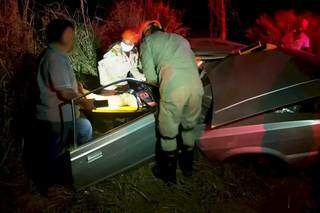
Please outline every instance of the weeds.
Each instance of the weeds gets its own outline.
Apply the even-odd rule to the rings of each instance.
[[[172,32],[183,35],[186,35],[188,30],[182,23],[182,12],[174,9],[160,1],[160,3],[153,3],[150,0],[146,5],[143,0],[133,0],[129,3],[125,0],[116,1],[116,2],[111,10],[110,10],[108,15],[101,21],[97,22],[96,28],[101,44],[101,48],[103,52],[107,50],[110,45],[121,38],[121,35],[124,30],[128,28],[135,28],[140,25],[143,21],[150,20],[159,20],[166,32]]]
[[[77,38],[75,42],[74,50],[70,56],[71,63],[74,70],[77,75],[78,79],[81,79],[84,74],[88,75],[97,76],[97,49],[95,39],[94,29],[93,29],[92,25],[89,25],[77,23],[75,33]]]

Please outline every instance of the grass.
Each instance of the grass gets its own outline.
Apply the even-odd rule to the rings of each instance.
[[[234,171],[234,167],[230,165],[213,164],[209,163],[206,159],[201,156],[196,162],[197,174],[190,178],[184,178],[179,170],[178,173],[178,186],[171,188],[167,187],[163,182],[153,177],[149,164],[107,180],[78,192],[69,194],[61,191],[49,199],[44,198],[36,193],[32,194],[26,193],[19,195],[17,201],[19,205],[18,211],[22,211],[27,208],[35,212],[41,211],[44,212],[107,212],[206,212],[256,212],[257,205],[263,200],[262,195],[271,189],[264,184],[262,179],[249,169],[245,169],[237,168],[237,175],[246,176],[248,179],[239,181]]]
[[[151,170],[152,164],[147,164],[109,179],[77,192],[73,192],[59,188],[47,198],[24,188],[23,184],[11,186],[16,188],[15,193],[7,194],[8,190],[0,190],[5,199],[0,201],[0,207],[5,207],[6,212],[17,211],[23,213],[26,209],[30,212],[146,212],[192,212],[196,213],[219,212],[225,213],[275,212],[311,212],[314,208],[314,202],[311,182],[305,174],[299,173],[283,176],[272,176],[259,174],[250,166],[246,167],[231,163],[225,164],[218,162],[209,162],[200,154],[196,161],[196,166],[197,171],[193,177],[189,178],[183,177],[180,171],[178,171],[178,183],[176,187],[169,188],[161,181],[153,177]]]

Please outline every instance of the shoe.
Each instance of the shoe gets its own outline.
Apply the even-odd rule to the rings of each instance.
[[[186,146],[183,146],[181,153],[179,157],[179,165],[182,172],[184,176],[189,177],[191,177],[193,174],[193,166],[194,152],[194,148]]]
[[[152,168],[152,173],[153,171],[154,176],[160,179],[165,182],[168,186],[177,184],[176,177],[177,157],[176,151],[167,152],[163,151],[161,151],[157,164]]]

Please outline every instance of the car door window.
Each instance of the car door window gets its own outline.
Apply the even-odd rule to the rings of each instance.
[[[273,111],[273,113],[280,114],[285,114],[304,113],[319,113],[320,111],[320,98],[318,97],[314,98],[313,98],[302,101],[285,107],[279,108]]]
[[[92,137],[90,141],[80,142],[79,138],[81,131],[85,131],[87,127],[81,127],[75,123],[75,131],[71,137],[73,142],[70,145],[70,149],[73,150],[89,143],[94,143],[94,141],[120,127],[129,123],[134,120],[155,109],[156,103],[155,93],[156,90],[150,86],[137,82],[133,81],[118,83],[116,89],[114,84],[104,88],[99,88],[89,93],[86,97],[88,99],[93,99],[96,109],[89,111],[80,110],[80,117],[88,120],[92,127]]]

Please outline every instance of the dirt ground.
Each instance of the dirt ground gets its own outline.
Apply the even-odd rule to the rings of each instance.
[[[147,164],[80,191],[75,192],[61,187],[55,187],[49,194],[47,198],[34,191],[21,171],[19,180],[0,179],[0,212],[190,212],[194,213],[217,212],[247,213],[254,212],[317,212],[316,205],[313,174],[315,170],[286,173],[286,175],[262,174],[252,167],[235,164],[209,163],[203,156],[199,155],[195,166],[197,170],[196,174],[190,178],[184,178],[179,170],[177,186],[169,188],[160,181],[154,178],[151,172],[151,164]],[[9,174],[2,174],[0,177],[9,177]]]

